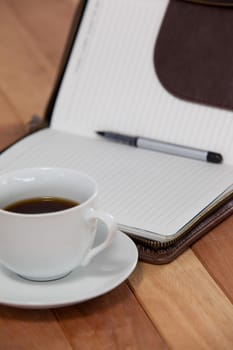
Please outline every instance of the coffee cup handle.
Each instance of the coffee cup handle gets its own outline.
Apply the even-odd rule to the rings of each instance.
[[[85,266],[89,264],[92,258],[98,254],[110,245],[116,234],[118,229],[113,217],[109,214],[100,210],[92,209],[91,208],[86,219],[91,223],[96,220],[99,220],[105,224],[107,228],[107,236],[105,240],[102,243],[95,247],[90,249],[86,255],[81,263],[82,266]]]

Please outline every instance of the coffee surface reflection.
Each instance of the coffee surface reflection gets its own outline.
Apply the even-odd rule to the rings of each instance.
[[[47,196],[43,196],[45,197],[38,197],[25,199],[18,201],[12,203],[3,208],[6,211],[23,214],[41,214],[55,212],[65,210],[73,207],[79,205],[79,203],[69,199],[57,197]]]

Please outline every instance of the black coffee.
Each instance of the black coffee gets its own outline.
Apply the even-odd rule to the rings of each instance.
[[[25,214],[37,214],[55,212],[60,211],[71,208],[75,206],[79,205],[79,203],[69,199],[54,197],[44,196],[46,197],[39,197],[26,199],[22,200],[12,203],[4,208],[3,209],[10,212]]]

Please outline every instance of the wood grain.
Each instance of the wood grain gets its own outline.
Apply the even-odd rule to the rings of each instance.
[[[192,248],[195,253],[211,275],[233,303],[233,276],[232,272],[233,262],[233,218],[232,216],[227,220],[225,220],[222,224],[217,227],[211,232],[196,243]]]
[[[29,310],[15,309],[3,306],[0,306],[0,350],[22,350],[26,349],[35,350],[47,349],[66,350],[71,350],[72,348],[65,336],[51,311],[47,310]]]
[[[131,292],[125,282],[122,285],[104,296],[82,304],[54,310],[31,310],[15,309],[3,306],[0,307],[0,350],[15,349],[59,349],[105,350],[132,349],[136,350],[145,349],[151,349],[166,350],[167,346]]]
[[[161,266],[153,266],[142,262],[130,278],[130,283],[136,296],[144,307],[147,313],[171,349],[228,349],[232,349],[233,341],[233,306],[229,300],[211,277],[190,249],[171,264]]]
[[[132,349],[136,350],[143,349],[167,349],[167,347],[151,321],[147,317],[142,308],[130,291],[127,285],[124,283],[111,292],[97,299],[92,300],[86,303],[62,309],[57,309],[55,312],[60,324],[71,344],[74,350],[82,349],[83,350],[111,350]]]
[[[11,103],[11,101],[0,91],[0,108],[1,112],[0,123],[0,150],[6,147],[10,144],[21,138],[22,136],[26,134],[27,130],[26,124],[22,121],[17,111]]]
[[[43,115],[48,100],[55,80],[59,64],[71,23],[72,19],[78,0],[73,2],[67,1],[46,0],[40,1],[20,0],[0,1],[0,8],[1,28],[0,33],[1,51],[0,80],[0,92],[8,102],[11,107],[11,111],[6,111],[3,117],[7,119],[15,114],[17,115],[19,123],[24,123],[26,127],[33,114]]]

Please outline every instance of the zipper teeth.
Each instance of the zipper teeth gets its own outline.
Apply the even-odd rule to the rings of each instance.
[[[171,245],[175,243],[182,238],[181,237],[180,235],[178,238],[171,240],[167,242],[163,242],[151,240],[146,238],[139,237],[132,234],[127,233],[135,242],[141,244],[146,247],[151,248],[166,248]]]

